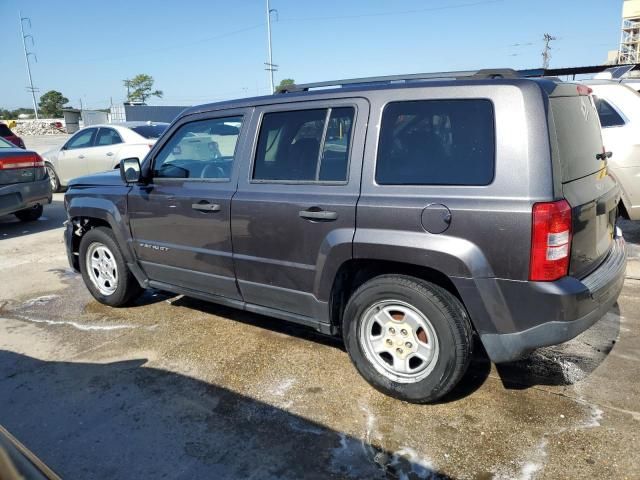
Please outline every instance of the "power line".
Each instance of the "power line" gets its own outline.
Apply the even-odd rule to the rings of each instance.
[[[34,111],[36,120],[39,118],[35,93],[39,91],[39,89],[34,87],[32,77],[29,57],[33,56],[37,63],[37,58],[34,52],[28,51],[26,45],[26,39],[30,38],[33,47],[35,45],[33,37],[31,34],[25,35],[24,30],[24,21],[27,20],[31,29],[31,21],[29,17],[23,17],[19,10],[19,16],[20,28],[27,71],[29,84],[27,89],[31,94],[33,102]]]

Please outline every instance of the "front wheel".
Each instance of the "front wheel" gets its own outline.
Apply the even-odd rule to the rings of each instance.
[[[472,354],[472,330],[464,307],[456,297],[446,290],[434,284],[412,277],[400,275],[383,275],[366,282],[350,298],[343,316],[343,334],[346,347],[353,362],[362,376],[375,388],[393,397],[413,403],[429,403],[437,400],[452,390],[466,372]]]
[[[120,251],[115,238],[111,230],[104,227],[98,227],[92,229],[82,237],[79,250],[80,256],[80,269],[85,284],[93,296],[101,303],[115,307],[125,306],[140,295],[143,290],[128,268]]]

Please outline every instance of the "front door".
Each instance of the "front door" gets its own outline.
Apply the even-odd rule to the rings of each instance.
[[[57,163],[57,172],[63,185],[67,185],[70,180],[85,175],[89,173],[87,159],[91,151],[97,130],[97,128],[87,128],[76,133],[62,148],[59,153]]]
[[[369,103],[362,99],[344,99],[340,100],[279,105],[257,109],[251,131],[259,130],[252,154],[243,160],[249,164],[243,168],[232,206],[232,226],[236,272],[239,287],[246,302],[303,316],[324,320],[327,298],[319,292],[319,279],[328,263],[351,258],[353,236],[355,231],[355,214],[360,185],[360,174]]]
[[[250,111],[235,110],[222,113],[212,118],[210,114],[186,118],[172,127],[148,161],[152,162],[150,173],[152,177],[147,185],[135,185],[129,195],[128,204],[134,247],[141,266],[150,280],[208,294],[234,299],[241,299],[236,285],[233,265],[230,220],[231,199],[236,190],[238,170],[236,154]]]

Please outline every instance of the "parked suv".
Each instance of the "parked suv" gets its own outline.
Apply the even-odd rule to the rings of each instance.
[[[597,112],[585,86],[544,80],[521,79],[512,71],[375,78],[289,87],[277,95],[198,106],[185,111],[169,128],[140,166],[138,159],[123,159],[119,171],[72,180],[65,201],[69,219],[65,236],[69,259],[97,300],[111,306],[127,305],[147,287],[183,294],[306,325],[343,338],[351,359],[364,378],[380,391],[411,402],[433,402],[448,393],[463,377],[472,352],[472,337],[476,333],[493,362],[511,362],[538,347],[565,342],[588,328],[612,308],[623,286],[626,262],[624,242],[615,224],[620,191],[614,179],[608,175]]]

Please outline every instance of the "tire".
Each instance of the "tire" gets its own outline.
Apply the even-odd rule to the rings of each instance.
[[[52,193],[56,193],[60,191],[61,186],[59,180],[55,171],[52,165],[48,163],[46,163],[46,169],[49,176],[51,186],[52,190]]]
[[[342,328],[345,345],[352,361],[359,372],[374,388],[390,396],[412,403],[429,403],[440,399],[452,390],[461,379],[466,371],[472,355],[472,328],[465,309],[461,302],[448,291],[436,285],[417,278],[401,275],[382,275],[369,280],[357,289],[349,299],[343,317]]]
[[[25,222],[29,222],[38,220],[42,216],[43,212],[43,205],[39,204],[34,206],[14,213],[14,214],[20,221]]]
[[[80,242],[79,253],[79,260],[80,270],[85,284],[94,298],[103,304],[115,307],[126,306],[140,295],[144,291],[128,268],[112,231],[105,227],[98,227],[92,229],[83,236]],[[88,265],[92,260],[88,256],[95,259],[98,264],[94,267]]]

